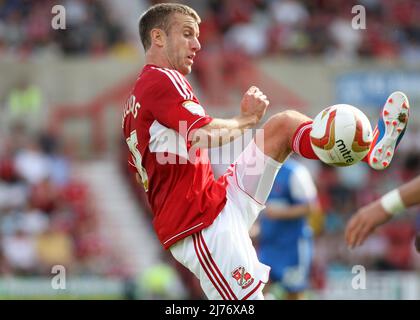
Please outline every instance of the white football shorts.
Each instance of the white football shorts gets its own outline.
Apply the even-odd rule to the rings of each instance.
[[[260,150],[253,139],[226,172],[227,180],[227,202],[220,214],[210,226],[174,244],[170,250],[175,259],[195,274],[200,281],[201,286],[208,299],[214,300],[218,299],[229,300],[263,299],[262,289],[269,278],[270,267],[259,262],[255,249],[252,244],[249,234],[249,230],[256,219],[260,211],[265,208],[264,204],[271,190],[273,183],[281,164],[267,156]]]

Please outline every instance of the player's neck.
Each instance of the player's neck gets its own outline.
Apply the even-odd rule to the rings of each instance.
[[[146,64],[150,64],[163,68],[168,68],[172,69],[172,67],[167,59],[161,55],[155,54],[151,48],[150,50],[146,52],[145,58],[145,62]]]

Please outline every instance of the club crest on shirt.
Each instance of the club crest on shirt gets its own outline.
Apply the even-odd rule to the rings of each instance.
[[[190,100],[189,100],[182,102],[182,106],[187,109],[187,110],[193,114],[203,116],[205,116],[205,112],[203,107],[195,102]]]
[[[242,289],[245,289],[249,287],[254,281],[254,279],[249,272],[246,271],[245,267],[241,266],[240,266],[236,268],[231,272],[232,277],[237,281],[238,285],[242,287]]]

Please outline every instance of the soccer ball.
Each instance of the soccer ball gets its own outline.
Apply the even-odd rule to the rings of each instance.
[[[344,104],[338,104],[329,107],[321,111],[314,119],[310,136],[312,148],[321,161],[327,164],[337,166],[349,166],[358,162],[364,158],[368,152],[373,138],[371,125],[368,119],[364,113],[358,109],[350,105]]]

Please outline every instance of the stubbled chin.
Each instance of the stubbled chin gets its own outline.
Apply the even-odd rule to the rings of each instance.
[[[183,66],[181,70],[178,70],[184,75],[186,75],[190,73],[191,71],[191,66]]]

